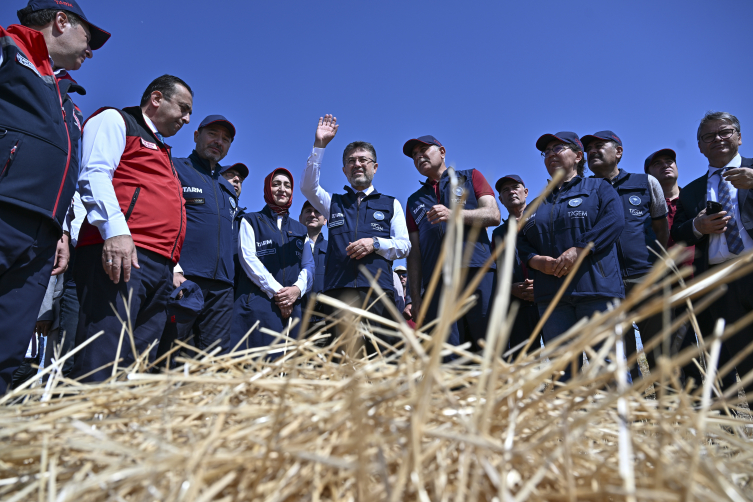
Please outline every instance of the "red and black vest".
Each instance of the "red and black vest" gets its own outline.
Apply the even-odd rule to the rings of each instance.
[[[12,25],[5,29],[0,26],[0,49],[2,56],[0,67],[0,202],[9,204],[44,215],[62,232],[61,226],[75,191],[79,169],[78,143],[81,136],[81,116],[68,96],[68,92],[86,92],[71,79],[59,80],[55,77],[44,37],[40,32],[23,26]]]
[[[181,183],[173,166],[170,147],[159,140],[146,123],[140,107],[129,107],[119,111],[124,120],[126,128],[126,146],[112,178],[112,183],[121,208],[136,246],[152,251],[177,263],[186,233],[186,215]],[[85,221],[80,230],[77,247],[102,243],[102,238],[97,228]],[[101,107],[92,117],[107,109]]]

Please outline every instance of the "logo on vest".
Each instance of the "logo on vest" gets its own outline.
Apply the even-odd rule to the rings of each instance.
[[[256,242],[256,246],[258,247],[262,247],[268,245],[270,245],[274,242],[270,239],[259,242]]]
[[[575,211],[569,211],[567,215],[571,218],[584,218],[588,215],[587,211],[579,210]]]
[[[344,218],[344,214],[342,213],[335,213],[331,214],[331,216],[332,219],[340,218]]]
[[[235,199],[231,196],[229,196],[229,201],[230,205],[234,211],[235,208],[236,210],[236,204]]]
[[[424,204],[420,204],[420,205],[413,209],[413,214],[416,215],[421,211],[421,209],[425,208],[425,206]]]
[[[374,211],[373,217],[375,220],[380,221],[384,220],[385,216],[381,211],[376,211],[375,213]]]
[[[635,195],[629,197],[629,203],[633,205],[633,206],[637,206],[641,204],[641,198]]]
[[[202,189],[194,187],[189,187],[185,186],[181,188],[183,188],[183,192],[185,193],[189,192],[190,193],[203,193]]]
[[[379,224],[375,223],[371,223],[372,230],[373,229],[379,231],[384,231],[384,228]]]
[[[636,216],[643,216],[644,214],[644,212],[640,210],[631,208],[629,208],[629,211],[631,215]]]
[[[569,201],[568,204],[571,207],[577,207],[581,205],[583,201],[581,198],[574,198]]]
[[[149,149],[155,150],[159,150],[159,148],[156,144],[145,140],[146,139],[141,138],[141,142],[143,146]]]
[[[81,130],[82,132],[82,127],[80,123],[79,119],[75,111],[73,115],[74,121],[80,132]]]
[[[299,239],[297,239],[296,241],[296,245],[300,251],[301,250],[302,250],[304,245],[303,241]]]
[[[456,196],[462,196],[463,194],[463,188],[461,187],[456,187],[454,191],[454,192]]]
[[[32,70],[35,74],[41,78],[41,75],[34,65],[25,57],[19,53],[17,53],[17,61],[22,65]]]

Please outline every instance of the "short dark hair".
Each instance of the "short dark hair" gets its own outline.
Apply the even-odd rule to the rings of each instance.
[[[193,98],[194,93],[188,84],[178,77],[166,74],[157,78],[151,82],[142,95],[140,106],[142,107],[148,103],[151,95],[155,91],[160,91],[166,100],[170,100],[176,91],[176,85],[180,85],[186,88]]]
[[[697,132],[697,141],[701,142],[701,130],[706,123],[712,121],[722,121],[730,125],[740,134],[740,122],[735,116],[727,112],[708,111],[701,120]]]
[[[26,27],[43,27],[55,20],[58,12],[65,12],[69,19],[71,26],[78,26],[82,21],[77,15],[62,9],[46,9],[34,11],[32,7],[28,6],[17,11],[17,16],[21,24]]]
[[[347,162],[347,157],[352,151],[361,149],[365,150],[370,151],[373,157],[374,162],[377,163],[377,157],[376,152],[374,146],[370,143],[362,141],[354,141],[347,145],[344,150],[343,155],[343,165],[345,166]]]

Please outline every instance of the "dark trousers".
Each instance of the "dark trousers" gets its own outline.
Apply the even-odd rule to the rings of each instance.
[[[202,309],[193,321],[187,322],[173,322],[168,318],[158,352],[158,357],[170,349],[175,339],[185,341],[192,338],[191,344],[200,350],[204,350],[219,340],[219,344],[225,353],[234,347],[230,346],[230,337],[233,315],[233,301],[234,293],[233,286],[225,282],[193,276],[186,276],[187,279],[198,285],[202,292],[204,303]]]
[[[636,323],[640,333],[642,344],[646,344],[662,331],[663,327],[663,313],[661,312],[655,315]],[[624,337],[625,357],[630,358],[637,350],[637,343],[634,331],[628,331]],[[662,344],[660,344],[652,350],[644,351],[649,369],[656,368],[656,356],[661,355]],[[626,295],[629,295],[632,290],[640,284],[644,276],[637,276],[623,279]],[[642,376],[637,362],[629,368],[631,377],[634,382]]]
[[[79,303],[75,283],[72,288],[66,283],[64,287],[63,294],[60,301],[60,317],[59,322],[60,328],[59,339],[55,342],[61,344],[61,357],[74,349],[79,316]],[[73,367],[75,355],[66,359],[63,365],[63,374],[67,376],[71,373]]]
[[[490,270],[485,273],[483,278],[474,292],[477,298],[475,305],[462,317],[453,324],[447,342],[452,345],[459,345],[466,342],[471,342],[471,351],[477,352],[481,350],[478,341],[485,338],[487,330],[491,304],[492,294],[494,290],[496,270]],[[443,288],[439,286],[430,301],[424,323],[427,323],[437,318]],[[468,268],[466,275],[466,286],[471,282],[478,272],[479,268]]]
[[[33,333],[39,312],[51,275],[59,232],[50,219],[32,212],[8,204],[0,203],[0,348],[0,395],[4,395],[11,383],[13,373],[21,364]]]
[[[519,302],[519,307],[518,312],[511,330],[508,344],[509,348],[513,348],[522,343],[526,343],[540,319],[539,310],[535,303],[520,300],[513,297],[512,302]]]
[[[382,299],[375,303],[376,294],[372,291],[371,295],[367,300],[367,295],[369,291],[369,287],[360,287],[358,288],[339,288],[333,289],[323,292],[324,295],[331,297],[358,308],[363,308],[379,316],[391,318],[390,317]],[[334,333],[333,338],[337,337],[343,334],[350,327],[343,321],[334,326]],[[322,309],[324,315],[327,316],[333,315],[337,318],[340,313],[336,309],[328,305],[324,305]],[[392,344],[396,343],[400,338],[378,335],[377,336],[386,342]],[[394,297],[392,292],[385,292],[387,297],[385,301],[394,302]],[[368,353],[372,353],[374,349],[372,343],[367,343],[366,348]],[[368,306],[374,302],[373,306]]]
[[[112,307],[116,307],[119,317],[125,321],[129,314],[125,304],[131,290],[130,316],[136,350],[140,356],[153,341],[159,341],[165,326],[166,317],[165,306],[169,295],[173,288],[173,261],[156,253],[137,247],[139,269],[132,268],[130,280],[127,284],[121,278],[117,285],[108,277],[103,268],[101,259],[103,244],[77,248],[75,277],[80,305],[80,314],[76,337],[76,346],[103,330],[103,335],[76,354],[72,377],[79,378],[88,375],[82,380],[95,382],[107,379],[112,374],[112,364],[115,360],[122,326]],[[125,332],[121,346],[119,367],[127,367],[135,361],[129,335]],[[149,361],[153,360],[157,350],[156,344],[150,352]],[[108,364],[106,368],[98,369]]]

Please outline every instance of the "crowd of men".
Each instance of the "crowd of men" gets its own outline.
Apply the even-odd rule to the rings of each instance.
[[[179,159],[166,142],[192,120],[193,90],[183,79],[166,74],[149,83],[138,105],[121,109],[102,107],[85,120],[70,95],[86,91],[69,76],[109,40],[110,34],[90,22],[75,1],[33,0],[18,13],[21,24],[0,29],[0,342],[0,394],[34,374],[30,360],[50,359],[51,348],[43,355],[36,342],[56,329],[60,356],[78,348],[63,370],[69,377],[102,382],[112,375],[113,365],[128,366],[137,354],[148,354],[149,360],[169,359],[174,342],[190,343],[201,352],[268,343],[268,338],[248,336],[251,321],[280,328],[310,303],[316,306],[309,322],[321,322],[336,311],[309,298],[318,293],[388,316],[383,302],[373,302],[371,276],[409,322],[422,311],[427,322],[437,317],[442,284],[430,299],[424,295],[440,259],[452,205],[460,202],[466,243],[465,276],[469,282],[480,274],[513,220],[517,225],[530,201],[523,175],[504,175],[492,187],[477,169],[456,170],[453,187],[444,144],[431,135],[408,139],[401,149],[425,180],[405,202],[376,189],[377,154],[372,144],[356,140],[345,147],[341,167],[348,182],[344,193],[329,193],[319,182],[325,150],[340,128],[332,114],[319,118],[313,147],[299,182],[306,200],[297,218],[289,217],[294,185],[293,174],[280,167],[264,180],[265,210],[250,214],[238,202],[249,168],[243,164],[221,165],[235,140],[235,126],[223,115],[209,115],[194,130],[195,150]],[[593,243],[591,255],[543,328],[545,344],[581,319],[630,294],[650,271],[659,249],[680,242],[696,247],[688,260],[697,275],[753,249],[753,159],[740,157],[740,122],[728,112],[710,112],[701,120],[696,142],[709,164],[707,173],[680,189],[676,153],[666,148],[647,155],[642,173],[619,167],[624,150],[621,138],[609,129],[580,137],[571,131],[543,135],[535,142],[551,175],[559,169],[571,173],[525,222],[519,235],[511,294],[520,306],[510,340],[512,350],[526,343],[552,297],[588,243]],[[479,349],[499,280],[494,263],[476,282],[474,306],[452,325],[448,343]],[[746,276],[731,282],[725,294],[698,318],[705,335],[719,316],[733,323],[753,309],[752,282]],[[748,326],[724,342],[721,365],[744,351],[753,334]],[[637,323],[644,343],[663,330],[660,314]],[[753,368],[753,358],[748,355],[734,361],[741,377]],[[695,343],[695,333],[686,327],[681,336],[686,346]],[[636,351],[635,339],[627,336],[627,357]],[[503,223],[496,197],[512,218]],[[57,322],[51,326],[52,300],[56,302]],[[649,367],[655,366],[654,351],[646,352]],[[393,261],[405,258],[408,266],[393,268]],[[334,337],[346,329],[341,323],[333,328]],[[247,301],[250,293],[263,299],[261,303]],[[630,369],[634,379],[641,377],[637,366]],[[734,386],[734,371],[723,384]],[[125,320],[134,337],[123,333]]]

